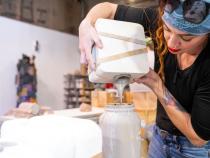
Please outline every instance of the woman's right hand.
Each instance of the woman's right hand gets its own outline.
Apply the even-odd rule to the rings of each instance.
[[[103,46],[101,41],[98,35],[96,30],[89,20],[86,17],[81,23],[79,27],[79,47],[81,54],[80,59],[80,63],[87,64],[89,65],[92,70],[95,70],[95,64],[93,58],[91,54],[92,48],[94,46],[101,49]]]
[[[108,2],[103,2],[96,5],[92,8],[91,9],[86,16],[86,17],[81,23],[79,27],[79,47],[81,54],[81,63],[85,63],[89,65],[92,70],[96,69],[95,68],[95,64],[92,57],[91,52],[93,46],[100,49],[103,47],[102,43],[94,27],[94,24],[98,18],[113,19],[114,19],[114,16],[117,9],[117,4],[112,3]]]

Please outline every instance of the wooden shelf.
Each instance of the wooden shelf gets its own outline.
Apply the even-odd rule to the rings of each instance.
[[[74,108],[79,107],[81,103],[86,103],[90,104],[91,102],[91,91],[94,90],[94,86],[92,82],[91,84],[88,79],[88,76],[77,75],[67,74],[68,75],[64,75],[65,80],[64,82],[66,86],[64,89],[65,91],[65,95],[64,93],[65,98],[66,108],[69,108],[69,105]]]
[[[86,91],[94,90],[94,88],[63,88],[67,91],[74,90],[88,90]]]

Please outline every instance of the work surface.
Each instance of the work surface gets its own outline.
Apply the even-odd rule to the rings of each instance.
[[[83,119],[70,117],[66,117],[55,115],[44,115],[42,116],[36,116],[29,119],[16,119],[5,121],[1,129],[0,146],[4,148],[0,153],[0,158],[64,158],[89,158],[96,154],[101,152],[101,146],[102,142],[101,135],[101,130],[99,126],[95,123],[87,119]],[[36,151],[33,150],[36,149]]]
[[[102,108],[93,107],[92,110],[93,111],[87,112],[81,112],[79,108],[71,109],[58,110],[54,111],[54,115],[64,116],[71,117],[76,117],[81,118],[90,119],[95,121],[98,120],[99,116],[104,112],[104,109]],[[141,144],[141,152],[142,154],[140,158],[147,158],[147,149],[148,145],[147,141],[143,141]],[[6,120],[15,119],[17,118],[10,116],[0,116],[0,123]],[[91,158],[102,158],[102,154],[98,154]]]
[[[62,110],[58,110],[54,111],[55,116],[56,115],[59,115],[73,117],[85,118],[101,115],[104,111],[104,109],[102,108],[92,107],[92,111],[88,112],[81,112],[79,108],[67,109]]]
[[[70,117],[75,117],[82,118],[91,119],[95,121],[95,120],[99,118],[99,117],[104,111],[104,109],[102,108],[92,107],[92,111],[88,112],[81,112],[79,108],[70,109],[56,110],[54,111],[53,115],[65,116]],[[12,116],[0,116],[0,124],[4,121],[8,120],[17,119],[19,118]]]

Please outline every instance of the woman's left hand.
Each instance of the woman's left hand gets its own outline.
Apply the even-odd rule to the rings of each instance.
[[[162,80],[156,72],[150,68],[149,72],[145,75],[139,78],[133,80],[135,81],[133,82],[142,83],[152,89],[155,94],[158,95],[163,94],[164,84]]]

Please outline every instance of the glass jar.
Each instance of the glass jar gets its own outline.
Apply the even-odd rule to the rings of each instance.
[[[108,105],[105,107],[105,111],[101,116],[99,122],[102,130],[103,140],[102,152],[103,158],[139,158],[140,156],[140,134],[139,136],[140,128],[140,120],[138,116],[134,111],[134,105],[122,104],[120,105]]]

